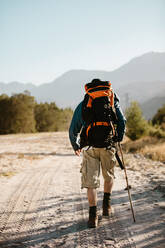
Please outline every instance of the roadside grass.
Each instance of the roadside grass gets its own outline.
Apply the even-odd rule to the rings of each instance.
[[[139,153],[144,155],[144,156],[153,160],[164,162],[165,162],[165,139],[159,139],[155,137],[151,137],[147,136],[148,137],[144,137],[135,141],[132,141],[126,137],[126,138],[122,144],[122,146],[125,152],[135,153]]]
[[[19,159],[23,159],[24,158],[24,154],[23,153],[19,153],[17,157]]]
[[[1,176],[4,177],[8,177],[9,178],[15,175],[16,173],[12,171],[8,171],[4,172],[0,172],[0,178]]]
[[[141,153],[149,158],[153,160],[157,160],[163,162],[165,162],[165,141],[163,144],[159,144],[155,145],[146,146],[142,149],[140,150],[140,154]]]
[[[19,160],[23,159],[32,160],[36,160],[41,158],[41,156],[37,155],[33,154],[35,155],[27,155],[23,153],[19,153],[17,157],[17,159],[21,159]]]
[[[36,155],[33,155],[29,156],[25,156],[26,159],[31,160],[36,160],[41,159],[41,156]]]

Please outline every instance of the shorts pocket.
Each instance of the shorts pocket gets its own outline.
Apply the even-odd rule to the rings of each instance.
[[[111,163],[115,165],[116,161],[115,152],[116,152],[115,148],[111,148],[111,150],[108,150],[110,157]]]
[[[82,155],[84,155],[82,164],[80,172],[82,173],[81,176],[82,188],[98,188],[100,185],[99,177],[100,171],[100,161],[92,156],[91,151],[87,151]]]
[[[84,161],[82,162],[80,171],[81,175],[81,188],[82,188],[86,187],[87,175],[87,161],[86,160],[82,160]]]
[[[87,173],[87,162],[88,161],[84,160],[83,161],[81,164],[80,173],[85,174]]]

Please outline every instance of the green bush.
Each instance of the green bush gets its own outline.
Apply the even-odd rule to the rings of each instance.
[[[148,125],[147,121],[143,118],[142,113],[142,112],[138,103],[134,101],[135,102],[132,102],[129,108],[127,108],[125,113],[127,121],[126,125],[127,127],[126,135],[132,140],[134,140],[138,139],[147,134],[148,126]]]
[[[151,126],[150,124],[148,131],[148,135],[152,137],[156,137],[160,139],[161,138],[165,138],[165,132],[160,128],[161,127],[157,125],[155,126]]]
[[[155,114],[152,120],[153,125],[157,125],[156,124],[160,126],[161,128],[165,130],[165,105],[164,105],[159,109],[158,110],[156,114]]]

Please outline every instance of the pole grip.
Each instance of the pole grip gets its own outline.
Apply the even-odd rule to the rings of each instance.
[[[122,170],[124,169],[124,166],[116,150],[115,156],[117,161],[119,165]]]

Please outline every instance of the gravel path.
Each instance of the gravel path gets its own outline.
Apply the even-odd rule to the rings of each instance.
[[[129,154],[124,157],[128,168],[128,174],[129,182],[132,187],[131,192],[136,219],[136,223],[133,222],[132,215],[129,204],[127,191],[125,189],[126,185],[123,171],[116,167],[116,176],[112,199],[112,203],[114,211],[113,216],[107,219],[102,217],[102,194],[103,182],[101,179],[101,186],[98,192],[99,226],[94,229],[87,228],[88,212],[88,207],[86,195],[86,190],[81,190],[80,185],[80,170],[81,158],[75,156],[72,151],[66,133],[53,133],[53,134],[17,135],[1,136],[0,155],[0,169],[16,173],[11,178],[0,177],[0,248],[15,248],[34,247],[38,248],[71,247],[101,247],[123,247],[127,248],[132,247],[150,247],[156,248],[165,247],[165,202],[164,181],[165,173],[163,164],[152,162],[139,155],[133,155]],[[132,169],[136,166],[136,170]]]

